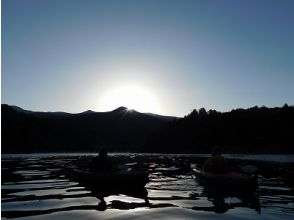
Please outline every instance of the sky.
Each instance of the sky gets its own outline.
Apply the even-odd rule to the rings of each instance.
[[[36,111],[64,111],[74,113],[90,109],[94,111],[108,111],[123,105],[144,112],[150,112],[166,115],[183,116],[195,109],[203,108],[229,111],[233,109],[264,105],[270,107],[294,104],[294,1],[289,0],[165,0],[51,0],[2,0],[1,77],[1,102]]]

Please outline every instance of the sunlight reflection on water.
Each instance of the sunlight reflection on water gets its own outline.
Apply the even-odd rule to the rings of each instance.
[[[219,200],[206,194],[202,185],[197,182],[190,171],[182,169],[178,165],[174,164],[175,160],[171,154],[166,157],[162,155],[145,156],[140,155],[137,159],[133,153],[131,158],[126,155],[116,155],[112,158],[127,166],[136,166],[137,162],[146,165],[149,171],[149,182],[146,186],[148,193],[147,198],[121,193],[110,194],[104,196],[105,204],[104,211],[100,211],[101,198],[83,185],[66,177],[63,168],[72,162],[80,159],[81,155],[50,155],[46,157],[42,155],[42,160],[36,155],[31,158],[22,156],[19,158],[15,156],[11,157],[2,157],[2,219],[8,218],[27,219],[49,219],[54,218],[67,220],[72,219],[116,219],[120,220],[125,219],[210,219],[217,217],[221,219],[269,219],[294,219],[294,187],[282,177],[259,175],[259,188],[257,192],[249,197],[239,197],[235,195],[229,195]],[[198,166],[192,156],[184,158]],[[85,155],[89,158],[93,155]]]

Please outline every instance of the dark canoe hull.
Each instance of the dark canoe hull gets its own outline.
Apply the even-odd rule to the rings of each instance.
[[[197,170],[193,170],[193,172],[200,184],[211,189],[214,189],[218,191],[233,192],[255,192],[257,188],[258,184],[257,183],[257,176],[255,175],[249,175],[236,172],[228,172],[224,174],[215,174],[207,173]]]
[[[106,190],[115,190],[113,189],[119,190],[123,189],[125,190],[129,189],[131,190],[143,188],[148,182],[148,173],[139,171],[122,171],[100,172],[94,172],[81,170],[77,169],[74,169],[66,172],[73,179],[93,189]]]

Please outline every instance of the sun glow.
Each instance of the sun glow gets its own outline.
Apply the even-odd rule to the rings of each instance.
[[[110,91],[103,96],[100,102],[100,107],[104,110],[108,110],[106,111],[112,110],[120,106],[124,106],[128,108],[129,109],[133,109],[142,112],[147,112],[158,113],[160,109],[159,104],[155,96],[147,90],[144,88],[140,86],[130,85],[126,85],[128,86],[124,86],[118,87]]]

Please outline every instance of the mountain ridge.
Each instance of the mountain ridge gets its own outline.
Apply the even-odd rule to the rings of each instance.
[[[16,111],[34,115],[36,116],[40,116],[44,117],[46,114],[49,115],[80,115],[84,114],[109,113],[116,113],[114,112],[121,113],[138,113],[147,115],[155,118],[160,119],[167,121],[172,121],[177,119],[181,117],[171,116],[169,116],[152,113],[139,112],[133,109],[123,106],[121,106],[113,110],[101,112],[94,111],[89,109],[85,111],[76,113],[70,113],[62,111],[37,111],[27,110],[18,106],[15,105],[1,104],[1,106],[8,106],[12,108]]]
[[[75,114],[67,113],[56,113],[33,112],[3,104],[1,108],[2,118],[2,153],[61,152],[97,152],[100,147],[106,147],[109,151],[124,152],[147,152],[170,153],[209,153],[212,146],[221,145],[226,153],[245,153],[249,154],[264,153],[294,153],[294,131],[293,127],[294,121],[294,106],[285,105],[281,107],[268,108],[264,106],[260,107],[256,106],[246,109],[234,109],[229,112],[219,112],[215,110],[195,109],[184,117],[169,121],[165,120],[164,116],[147,113],[141,113],[123,106],[108,112],[99,112],[87,111]]]
[[[2,129],[2,152],[19,152],[66,151],[70,152],[75,151],[97,151],[102,146],[107,146],[110,150],[121,151],[139,151],[149,138],[150,134],[158,132],[168,121],[132,110],[125,107],[120,107],[112,111],[104,112],[96,112],[89,110],[79,113],[53,112],[38,112],[28,111],[16,106],[10,106],[6,104],[1,105],[3,131]]]

